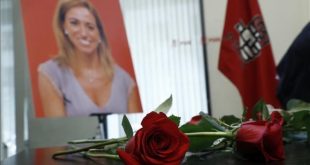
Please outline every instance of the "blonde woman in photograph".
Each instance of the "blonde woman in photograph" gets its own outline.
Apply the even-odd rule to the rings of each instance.
[[[59,54],[55,57],[39,65],[38,71],[39,73],[39,90],[45,116],[50,117],[75,116],[86,116],[95,113],[117,113],[138,112],[142,111],[136,83],[128,73],[113,61],[101,21],[93,5],[88,0],[59,0],[54,17],[54,30],[59,49]]]

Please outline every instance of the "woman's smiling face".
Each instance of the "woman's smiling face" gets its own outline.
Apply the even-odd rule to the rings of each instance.
[[[98,28],[94,15],[87,9],[86,8],[81,6],[70,8],[66,14],[64,24],[64,29],[65,33],[73,44],[75,48],[79,53],[88,54],[94,54],[96,51],[99,43],[101,42]]]

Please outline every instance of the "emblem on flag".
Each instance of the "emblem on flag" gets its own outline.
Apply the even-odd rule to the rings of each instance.
[[[235,26],[235,30],[239,33],[239,45],[238,49],[240,50],[240,54],[241,58],[244,62],[248,62],[254,59],[260,55],[261,50],[269,41],[268,36],[266,39],[266,29],[263,20],[260,16],[256,16],[247,24],[249,25],[244,25],[243,21],[238,22]],[[265,41],[267,40],[268,42]]]

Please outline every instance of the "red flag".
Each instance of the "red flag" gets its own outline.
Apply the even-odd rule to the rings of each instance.
[[[237,88],[242,98],[243,103],[247,109],[246,117],[248,120],[251,116],[251,111],[253,107],[258,100],[262,99],[267,103],[277,107],[280,105],[276,95],[276,90],[278,83],[276,76],[276,69],[273,57],[270,43],[267,31],[257,0],[228,0],[227,6],[226,17],[220,52],[219,69],[224,75],[228,77]]]

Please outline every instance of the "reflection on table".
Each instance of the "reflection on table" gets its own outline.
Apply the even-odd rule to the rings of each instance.
[[[86,165],[121,165],[124,163],[119,160],[108,159],[102,158],[88,158],[84,157],[80,154],[70,155],[64,156],[60,159],[56,160],[52,159],[52,154],[58,151],[61,151],[65,149],[64,147],[56,147],[52,148],[30,149],[21,152],[1,162],[1,165]],[[201,156],[191,156],[186,158],[182,164],[187,165],[202,165],[206,164],[219,165],[238,165],[261,164],[265,164],[267,163],[261,162],[256,162],[245,160],[238,158],[234,155],[229,152],[215,152],[217,153],[208,154]],[[304,165],[309,164],[310,160],[310,146],[303,142],[294,142],[296,143],[286,144],[285,147],[286,155],[286,159],[282,161],[277,161],[269,162],[268,164],[275,165]]]

